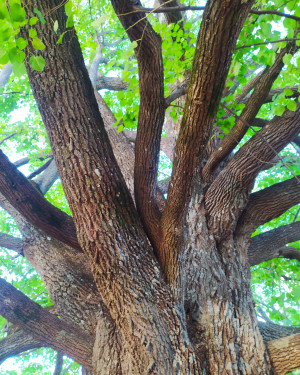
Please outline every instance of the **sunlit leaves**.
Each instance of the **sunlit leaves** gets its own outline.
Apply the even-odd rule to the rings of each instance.
[[[45,61],[43,57],[41,56],[31,56],[29,62],[30,65],[34,70],[41,71],[39,72],[43,71],[45,65]]]

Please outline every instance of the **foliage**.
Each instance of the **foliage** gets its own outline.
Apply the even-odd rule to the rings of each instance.
[[[36,16],[28,19],[26,13],[19,0],[9,0],[10,10],[9,13],[3,1],[0,6],[0,69],[9,62],[13,65],[13,73],[7,86],[0,88],[0,139],[16,132],[15,136],[6,141],[1,147],[14,162],[24,156],[30,156],[30,162],[22,170],[27,175],[45,163],[36,157],[50,153],[49,142],[30,90],[24,67],[24,48],[33,47],[31,56],[28,62],[32,68],[42,72],[46,61],[38,54],[45,46],[35,28],[36,23],[45,23],[43,15],[38,9],[35,10]],[[124,31],[112,9],[109,2],[90,1],[90,8],[86,1],[74,0],[66,3],[69,27],[75,23],[85,60],[89,66],[96,53],[96,31],[102,36],[104,45],[101,56],[109,62],[100,66],[103,75],[119,77],[129,84],[128,90],[119,92],[106,91],[102,92],[104,99],[115,114],[119,131],[124,128],[135,129],[137,124],[139,104],[139,87],[137,63],[134,57],[135,43],[130,43],[124,36]],[[300,37],[300,33],[294,36],[295,20],[271,15],[251,15],[246,22],[237,44],[227,82],[228,93],[223,103],[238,117],[245,104],[236,104],[230,89],[237,81],[239,93],[248,81],[264,67],[273,64],[277,48],[284,48],[286,41],[279,44],[262,44],[254,47],[240,48],[246,45],[286,38]],[[257,304],[265,310],[273,321],[287,325],[300,325],[300,315],[298,303],[300,296],[299,280],[300,276],[299,262],[282,259],[275,259],[252,268],[252,283],[253,293]],[[200,20],[191,12],[187,12],[185,22],[168,25],[159,22],[156,16],[150,14],[149,18],[157,33],[161,34],[165,77],[165,97],[171,93],[175,83],[183,83],[191,67]],[[50,299],[38,275],[30,264],[22,257],[15,257],[14,253],[5,249],[0,249],[0,272],[16,287],[32,299],[43,306],[51,305]],[[294,149],[290,145],[279,154],[285,161],[261,173],[256,181],[255,190],[261,189],[291,177],[291,173],[300,175],[300,165]],[[19,357],[15,360],[23,374],[52,373],[56,355],[50,350],[41,349]],[[292,111],[296,110],[297,100],[290,97],[293,93],[289,88],[274,96],[272,101],[261,108],[258,118],[270,119],[275,115],[280,116],[286,108]],[[300,93],[300,52],[292,56],[287,54],[284,59],[285,67],[274,84],[278,88],[297,86]],[[287,1],[283,0],[265,1],[257,1],[257,6],[290,13],[300,17],[300,5],[297,0]],[[279,218],[275,219],[256,230],[255,235],[299,219],[299,207],[294,207]],[[60,182],[57,182],[45,197],[53,204],[70,214]],[[1,209],[0,214],[0,232],[18,236],[18,232],[13,220]],[[235,121],[235,115],[226,118],[224,109],[221,105],[217,115],[218,123],[224,135],[229,132]],[[171,166],[167,157],[161,156],[160,180],[170,173]],[[167,111],[174,121],[182,114],[182,109],[171,106]],[[21,27],[27,27],[28,38],[24,39],[17,36]],[[250,127],[241,145],[259,129]],[[59,36],[59,43],[64,43],[63,34],[59,33],[57,21],[52,26]],[[67,373],[78,374],[78,366],[74,363]],[[3,328],[6,320],[0,317],[0,335],[4,337]],[[0,374],[19,374],[19,371],[3,369]],[[300,243],[290,244],[300,250]],[[252,74],[247,76],[245,72],[252,69]]]

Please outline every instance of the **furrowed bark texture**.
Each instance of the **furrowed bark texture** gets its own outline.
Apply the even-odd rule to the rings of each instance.
[[[46,46],[43,52],[47,64],[42,74],[28,68],[29,79],[51,142],[57,166],[75,222],[79,243],[90,259],[94,278],[103,300],[120,330],[124,345],[131,360],[127,367],[134,373],[171,373],[175,371],[186,373],[195,371],[197,364],[189,343],[182,318],[177,311],[171,294],[160,273],[158,265],[153,256],[151,248],[139,221],[131,198],[114,157],[98,109],[92,86],[85,68],[77,38],[73,29],[67,31],[63,45],[57,45],[57,36],[53,31],[50,19],[46,17],[47,21],[45,25],[40,25],[39,36]],[[63,32],[66,21],[63,9],[51,10],[60,1],[24,1],[29,16],[33,14],[33,8],[40,9],[43,14],[50,14],[57,19],[59,24],[59,32]]]
[[[136,51],[140,74],[141,102],[136,148],[135,184],[136,210],[130,192],[123,179],[121,160],[116,161],[99,109],[103,114],[107,112],[101,101],[97,101],[85,67],[75,30],[71,28],[65,30],[66,18],[60,0],[22,0],[28,16],[34,16],[35,7],[45,16],[46,24],[36,23],[37,35],[47,47],[41,52],[47,64],[43,72],[33,71],[27,63],[29,79],[50,140],[58,170],[72,212],[80,247],[87,256],[92,267],[92,275],[107,312],[101,308],[90,275],[76,284],[77,279],[84,274],[84,270],[72,271],[72,262],[53,251],[67,273],[65,282],[58,266],[56,272],[65,289],[76,289],[70,295],[93,293],[92,299],[96,302],[95,315],[77,314],[84,317],[84,327],[95,333],[95,344],[90,358],[96,375],[159,374],[271,374],[269,359],[258,329],[249,283],[250,278],[246,251],[248,243],[234,239],[233,232],[240,211],[238,207],[236,220],[232,220],[228,211],[237,209],[227,188],[235,194],[238,186],[228,173],[228,180],[219,180],[221,188],[203,189],[198,179],[217,110],[236,41],[253,1],[229,0],[208,1],[199,35],[186,106],[177,144],[173,173],[161,233],[157,228],[160,218],[156,203],[156,180],[160,138],[164,114],[163,82],[160,40],[141,13],[120,16],[132,9],[136,2],[116,0],[112,1],[131,40],[137,40],[138,46]],[[252,176],[261,168],[256,163],[258,150],[265,144],[254,142],[251,146],[255,156],[247,166],[242,149],[233,165],[249,185],[241,197],[247,202]],[[41,253],[36,250],[30,255],[30,247],[25,251],[34,263],[41,262],[40,271],[45,277],[51,271],[46,264],[46,238]],[[293,121],[283,120],[284,141],[269,140],[276,149],[288,140],[295,130]],[[233,226],[224,229],[214,218],[219,221],[223,207]],[[171,287],[167,285],[154,254],[156,249]],[[217,212],[210,201],[213,191],[217,192]],[[26,62],[35,51],[29,44]],[[53,19],[58,21],[58,33],[53,32]],[[65,31],[63,43],[57,44],[58,36]],[[26,25],[20,35],[28,37]],[[57,290],[58,299],[64,297]],[[94,321],[86,325],[89,318]],[[238,169],[237,165],[247,169]]]
[[[240,215],[245,207],[256,176],[263,167],[265,163],[267,163],[298,134],[300,127],[300,108],[294,112],[288,111],[282,118],[276,117],[258,133],[247,142],[231,160],[209,187],[205,196],[205,203],[209,216],[209,226],[211,231],[219,240],[223,239],[227,236],[234,230]]]
[[[275,375],[285,374],[294,370],[299,369],[300,365],[300,358],[299,354],[300,348],[300,333],[298,334],[289,336],[276,340],[268,342],[268,348],[271,355],[274,368]]]
[[[164,85],[163,66],[160,36],[154,32],[144,13],[136,13],[133,5],[130,1],[118,0],[113,0],[112,5],[131,41],[136,41],[137,45],[135,50],[139,71],[140,104],[137,134],[135,142],[135,158],[134,181],[135,197],[137,210],[147,234],[156,252],[159,247],[159,243],[161,238],[160,227],[160,213],[156,201],[157,176],[161,136],[164,119],[165,106],[164,97]]]
[[[48,234],[73,247],[73,248],[80,249],[77,239],[75,227],[72,218],[65,213],[54,206],[45,199],[28,181],[16,168],[8,159],[0,149],[0,191],[5,197],[14,207],[18,206],[18,211],[22,213],[32,224],[37,226]]]
[[[8,358],[16,356],[25,351],[39,348],[47,344],[43,343],[39,340],[34,338],[27,332],[20,329],[16,329],[6,337],[0,341],[0,365]]]
[[[162,227],[164,240],[161,246],[161,262],[168,280],[173,283],[179,273],[178,267],[180,243],[182,242],[186,211],[191,195],[191,190],[195,177],[198,173],[200,166],[212,128],[215,116],[223,90],[233,51],[237,38],[253,2],[229,1],[208,1],[203,16],[203,20],[200,27],[184,112],[175,152],[173,171],[168,193],[168,197],[162,220]]]
[[[46,311],[40,306],[28,298],[4,280],[0,278],[0,314],[6,318],[7,320],[16,324],[35,337],[42,342],[56,350],[62,351],[73,358],[77,362],[83,365],[87,368],[92,369],[92,363],[91,359],[92,355],[93,338],[80,330],[62,321],[52,314]]]

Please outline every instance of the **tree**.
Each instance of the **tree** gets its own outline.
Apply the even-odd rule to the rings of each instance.
[[[262,310],[265,323],[258,322],[250,284],[250,266],[281,256],[293,260],[290,270],[296,269],[299,256],[297,245],[291,245],[300,235],[295,206],[300,201],[299,168],[295,163],[295,152],[299,150],[300,109],[299,104],[299,33],[300,7],[296,1],[277,1],[267,6],[250,0],[208,0],[205,7],[180,6],[176,1],[161,3],[154,9],[145,8],[137,1],[112,0],[111,4],[121,23],[115,26],[116,18],[107,18],[109,4],[92,2],[77,7],[70,2],[31,0],[13,0],[1,7],[2,59],[1,83],[12,90],[23,81],[22,66],[24,61],[29,82],[51,145],[51,159],[27,178],[0,152],[0,181],[1,205],[14,219],[22,235],[20,239],[6,233],[0,235],[1,246],[15,250],[29,260],[44,281],[53,303],[52,311],[42,307],[1,278],[0,285],[0,315],[13,324],[2,343],[1,360],[33,348],[50,347],[59,352],[56,373],[61,372],[61,356],[66,354],[85,368],[83,372],[97,374],[282,374],[300,367],[299,328],[274,324]],[[56,178],[57,168],[72,217],[43,197]],[[107,29],[120,30],[121,41],[109,41],[112,48],[124,41],[129,46],[122,60],[110,63],[104,38],[112,39],[116,33],[107,36]],[[158,167],[161,148],[173,162],[171,177],[162,182],[158,181]],[[251,240],[254,230],[290,210],[295,218],[268,231],[264,228]],[[102,75],[99,70],[100,63],[115,69],[115,62],[118,69],[124,69],[123,78]],[[198,24],[189,20],[183,13],[188,10],[203,12],[196,41],[194,31]],[[11,93],[3,104],[10,111],[18,105],[21,97]],[[96,89],[123,90],[118,97],[106,93],[107,105]],[[94,19],[95,30],[80,28],[80,22],[87,19],[87,14]],[[276,22],[287,31],[283,39],[274,26]],[[268,179],[270,168],[279,175],[272,184]],[[16,74],[15,82],[7,83],[11,72],[11,62]],[[25,129],[18,139],[28,141],[30,129]],[[256,181],[269,186],[253,192]],[[156,22],[155,12],[165,14],[164,21]],[[49,156],[46,151],[37,158],[36,165]],[[15,135],[8,130],[2,144]],[[77,36],[87,42],[86,48],[80,46]],[[137,122],[137,131],[124,130]],[[285,306],[294,316],[293,302]],[[87,71],[86,63],[92,50],[92,57]],[[166,109],[173,103],[173,110],[166,115]],[[133,67],[138,64],[138,81]],[[78,36],[74,27],[74,19],[78,24]],[[44,134],[39,129],[34,137]]]

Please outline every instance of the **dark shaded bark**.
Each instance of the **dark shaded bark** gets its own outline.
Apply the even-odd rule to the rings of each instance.
[[[300,251],[292,247],[287,247],[283,245],[292,242],[298,241],[300,238],[300,221],[288,225],[282,226],[270,231],[261,234],[254,237],[250,246],[248,250],[248,260],[250,265],[252,266],[260,263],[280,256],[291,259],[297,259],[300,263]]]
[[[17,169],[13,164],[9,162],[8,158],[0,150],[0,191],[11,204],[18,209],[18,211],[24,215],[29,222],[43,230],[51,236],[71,246],[76,249],[80,249],[80,245],[78,244],[75,227],[72,218],[49,203],[28,181]]]
[[[45,343],[43,343],[38,339],[31,336],[29,332],[21,329],[13,329],[11,333],[7,334],[9,335],[1,340],[0,341],[0,364],[4,362],[7,359],[18,355],[25,351],[39,348],[45,346]]]
[[[135,199],[138,213],[148,236],[156,251],[161,238],[160,229],[160,212],[156,202],[157,190],[157,177],[161,135],[164,119],[165,106],[164,105],[164,84],[163,67],[161,45],[161,38],[153,30],[144,13],[134,13],[134,7],[130,2],[118,1],[113,0],[112,4],[117,15],[122,14],[119,18],[131,41],[137,41],[136,56],[138,62],[139,72],[140,102],[138,126],[137,135],[135,143],[135,168],[134,172],[135,192]]]
[[[93,343],[93,338],[80,330],[64,322],[45,310],[9,284],[4,280],[0,278],[0,314],[8,320],[20,327],[45,345],[57,350],[65,353],[71,357],[77,362],[83,365],[87,368],[92,368],[91,362]]]
[[[0,233],[0,247],[4,247],[11,250],[17,251],[18,253],[22,253],[23,246],[22,239],[9,235],[2,233]]]
[[[237,234],[245,233],[246,234],[251,235],[257,227],[283,214],[287,210],[300,202],[299,176],[273,185],[250,195],[249,200],[245,209],[239,220],[237,228]]]

